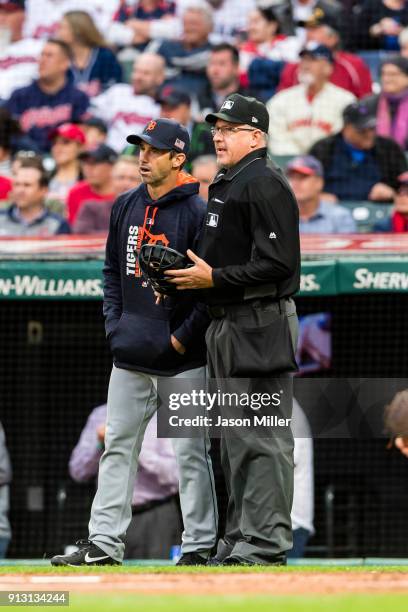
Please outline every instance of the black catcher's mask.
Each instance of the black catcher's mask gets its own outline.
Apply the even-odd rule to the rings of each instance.
[[[165,276],[164,271],[182,269],[189,267],[193,264],[186,256],[171,248],[155,244],[145,244],[141,247],[138,258],[139,265],[145,279],[149,281],[155,291],[165,295],[175,294],[177,290],[175,285],[169,282],[168,277]]]

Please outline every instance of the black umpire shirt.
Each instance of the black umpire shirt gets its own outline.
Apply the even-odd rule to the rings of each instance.
[[[291,296],[299,290],[300,269],[299,214],[296,199],[283,173],[267,157],[267,148],[262,148],[248,154],[233,167],[219,171],[210,187],[207,215],[199,251],[200,256],[213,268],[214,289],[206,291],[206,303],[210,305],[238,304],[250,299],[267,296],[279,299]]]

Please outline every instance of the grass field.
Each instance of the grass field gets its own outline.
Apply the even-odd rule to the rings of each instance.
[[[408,608],[408,565],[336,566],[303,566],[240,568],[184,568],[152,566],[135,566],[88,568],[53,568],[47,565],[22,565],[0,565],[0,590],[47,590],[70,591],[70,610],[89,612],[131,611],[156,612],[264,612],[268,611],[291,612],[384,612],[406,612]]]

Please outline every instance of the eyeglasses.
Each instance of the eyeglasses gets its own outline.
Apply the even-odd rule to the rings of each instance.
[[[235,127],[223,126],[221,127],[212,127],[210,131],[213,137],[219,134],[224,137],[238,132],[241,131],[253,132],[257,130],[254,129],[246,128]]]

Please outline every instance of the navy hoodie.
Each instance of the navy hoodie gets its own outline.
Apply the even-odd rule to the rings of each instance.
[[[179,291],[176,296],[169,296],[157,306],[152,288],[143,278],[139,269],[136,252],[146,243],[156,243],[171,247],[184,254],[190,248],[195,252],[207,207],[198,195],[199,183],[191,176],[182,172],[180,176],[178,186],[157,200],[152,200],[144,184],[120,196],[116,201],[112,209],[104,269],[104,310],[106,332],[116,367],[140,371],[162,376],[169,376],[204,365],[206,360],[205,333],[209,321],[204,305],[197,302],[195,291]],[[172,348],[170,337],[172,333],[186,348],[185,354],[181,355]]]

